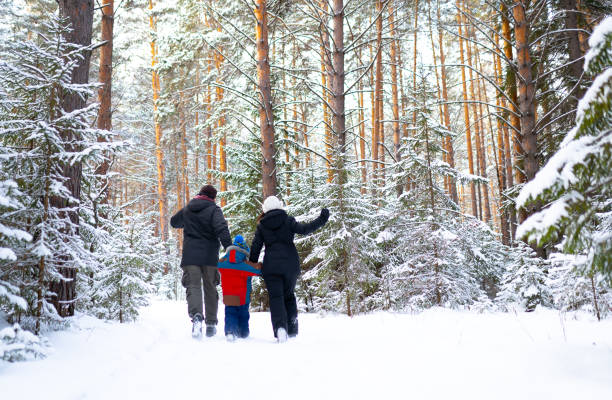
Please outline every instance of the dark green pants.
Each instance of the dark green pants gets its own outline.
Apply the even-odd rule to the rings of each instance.
[[[217,319],[218,303],[219,297],[216,287],[219,283],[220,279],[218,268],[209,266],[202,266],[188,265],[183,267],[182,285],[186,288],[186,294],[189,318],[193,318],[197,314],[203,315],[205,323],[216,325],[218,321]],[[202,285],[204,290],[204,303],[205,315],[203,312]]]

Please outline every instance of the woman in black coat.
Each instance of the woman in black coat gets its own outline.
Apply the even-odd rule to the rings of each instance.
[[[265,253],[263,261],[262,275],[268,291],[272,324],[275,337],[281,342],[286,341],[287,335],[291,337],[296,336],[298,332],[297,305],[294,290],[300,270],[300,260],[295,246],[293,242],[295,234],[309,234],[326,224],[329,217],[329,210],[324,208],[317,219],[309,223],[299,223],[284,211],[282,202],[276,196],[269,196],[263,203],[264,214],[257,227],[254,239],[251,246],[250,261],[257,262],[262,248],[265,244]]]

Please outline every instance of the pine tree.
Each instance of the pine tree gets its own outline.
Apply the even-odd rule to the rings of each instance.
[[[611,181],[612,159],[612,17],[607,17],[595,30],[589,40],[591,48],[586,57],[585,72],[597,76],[579,104],[575,127],[569,131],[559,149],[532,181],[525,185],[516,201],[521,207],[533,204],[545,204],[544,208],[522,224],[516,234],[538,245],[561,242],[565,253],[587,256],[576,258],[576,267],[579,272],[591,276],[602,273],[612,285],[612,235],[609,229],[612,212],[612,188]]]
[[[106,241],[98,245],[96,251],[99,255],[101,267],[93,274],[92,285],[88,301],[94,314],[101,318],[116,320],[123,322],[135,320],[138,315],[138,309],[148,304],[148,297],[153,291],[153,286],[150,282],[152,276],[158,272],[163,270],[165,250],[164,246],[154,235],[154,226],[142,215],[121,217],[114,221],[108,220],[105,228],[106,236]]]
[[[13,227],[14,223],[11,217],[17,211],[22,210],[24,206],[18,199],[23,195],[19,191],[15,182],[11,180],[0,181],[0,296],[0,313],[4,314],[8,313],[9,319],[15,311],[19,310],[23,312],[27,311],[28,304],[19,294],[19,288],[10,282],[15,278],[15,273],[10,270],[11,263],[17,260],[15,249],[32,240],[32,236],[23,230]],[[4,175],[4,165],[0,162],[0,173]],[[10,153],[1,155],[8,157]]]
[[[502,309],[511,309],[511,307],[516,306],[525,311],[532,311],[539,305],[549,307],[553,305],[552,293],[549,286],[548,277],[548,262],[538,257],[530,247],[521,242],[517,242],[516,246],[512,250],[508,265],[501,282],[501,289],[496,299]]]
[[[46,25],[47,35],[39,34],[36,41],[17,41],[8,43],[2,53],[0,64],[0,79],[3,83],[2,104],[0,111],[0,138],[2,147],[11,149],[15,156],[5,160],[2,171],[12,171],[19,190],[23,193],[22,208],[11,216],[13,226],[31,233],[33,241],[15,250],[16,259],[12,265],[21,271],[21,295],[28,303],[28,315],[37,317],[32,323],[39,332],[41,319],[59,319],[52,302],[57,300],[58,292],[51,289],[67,284],[62,272],[67,268],[85,272],[96,263],[79,231],[78,221],[70,217],[79,210],[79,199],[74,197],[65,184],[64,165],[79,163],[84,169],[80,181],[71,183],[80,186],[84,180],[92,179],[89,171],[103,161],[103,154],[111,153],[119,145],[111,141],[112,133],[90,128],[90,122],[96,115],[96,104],[68,112],[63,111],[60,99],[68,94],[85,98],[92,94],[93,85],[72,83],[72,72],[79,64],[83,52],[88,52],[90,48],[67,42],[64,37],[69,30],[66,26],[67,21],[55,16]],[[67,145],[66,132],[70,132],[70,146]],[[64,206],[57,206],[60,198]],[[97,142],[101,137],[105,143]]]

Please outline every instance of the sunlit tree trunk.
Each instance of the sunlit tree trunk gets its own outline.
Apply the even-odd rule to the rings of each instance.
[[[505,125],[501,118],[497,118],[497,146],[498,168],[498,184],[501,220],[501,224],[502,242],[506,245],[510,245],[511,239],[510,235],[509,218],[508,211],[502,208],[504,196],[504,192],[508,187],[507,178],[507,174],[511,172],[511,165],[508,169],[508,160],[506,159],[505,142],[504,133],[508,134],[504,129]],[[501,63],[499,55],[493,54],[493,64],[495,72],[496,83],[502,88],[503,82],[500,71]],[[496,105],[499,109],[504,106],[502,96],[496,96]],[[496,41],[499,38],[496,32]]]
[[[535,85],[532,76],[532,65],[530,52],[529,29],[525,11],[524,4],[520,2],[516,2],[513,7],[513,14],[515,22],[515,34],[517,55],[518,73],[519,106],[521,117],[521,134],[522,164],[526,180],[529,181],[533,179],[538,170],[537,155],[537,146],[535,126],[536,120],[535,93]],[[520,222],[524,221],[531,210],[527,210],[527,213],[519,213]]]
[[[153,7],[153,1],[149,0],[149,10],[151,13],[149,17],[149,22],[152,33],[151,44],[150,42],[151,52],[152,82],[154,115],[155,137],[155,149],[157,173],[157,188],[158,206],[160,218],[159,224],[161,237],[164,242],[168,239],[167,212],[167,193],[165,181],[165,168],[162,141],[162,131],[161,124],[158,117],[158,110],[157,103],[159,98],[160,86],[160,80],[156,68],[157,62],[157,48],[155,38],[156,26],[155,19],[152,13]]]
[[[194,118],[195,118],[194,125],[195,123],[194,132],[194,181],[196,185],[200,184],[199,177],[199,164],[200,150],[199,131],[200,133],[199,124],[199,106],[200,108],[199,100],[200,88],[199,65],[199,61],[196,61],[195,84],[195,101],[196,105]]]
[[[486,159],[484,139],[484,131],[482,123],[483,117],[481,104],[473,103],[473,112],[475,123],[475,135],[477,150],[477,158],[479,173],[482,177],[487,178],[486,167]],[[467,55],[467,60],[469,69],[470,89],[471,97],[473,101],[481,101],[480,96],[476,97],[475,88],[479,81],[479,78],[474,79],[472,67],[476,66],[471,49],[470,40],[466,41]],[[482,189],[483,198],[479,208],[481,220],[484,208],[484,221],[489,222],[491,218],[488,190],[487,184],[481,184],[479,187],[479,194]],[[466,36],[470,39],[470,29],[466,27]],[[467,21],[465,21],[467,27]],[[466,10],[464,6],[464,11]]]
[[[438,41],[440,48],[440,59],[441,75],[442,93],[444,120],[445,127],[450,131],[451,129],[450,115],[448,101],[447,75],[445,65],[445,57],[443,37],[443,33],[441,25],[440,10],[440,5],[439,0],[437,2]],[[451,138],[447,137],[445,140],[445,147],[447,154],[447,161],[451,168],[455,168],[453,143]],[[458,198],[456,185],[452,178],[449,178],[450,193],[453,201],[458,204]]]
[[[417,116],[417,112],[416,110],[417,106],[416,102],[417,84],[417,56],[418,24],[418,12],[419,0],[414,0],[414,22],[413,45],[413,68],[412,72],[413,76],[413,95],[415,99],[414,102],[413,121],[413,127],[416,127]]]
[[[397,57],[398,49],[396,37],[394,17],[395,11],[394,4],[394,0],[391,0],[388,5],[389,19],[389,25],[391,33],[391,45],[390,49],[392,100],[393,124],[393,137],[395,161],[399,162],[401,157],[400,152],[401,141],[400,137],[399,108],[397,66]],[[397,191],[398,197],[403,192],[403,185],[397,185]]]
[[[326,26],[322,25],[327,22],[328,0],[321,0],[320,5],[321,9],[319,16],[322,21],[319,28],[320,40],[321,75],[322,94],[323,102],[323,117],[325,137],[325,151],[327,162],[326,162],[328,178],[327,183],[331,182],[333,178],[332,163],[332,157],[333,145],[332,132],[331,128],[332,124],[329,107],[330,100],[328,79],[331,75],[330,45],[329,34]]]
[[[185,104],[182,93],[181,95],[180,106],[180,123],[181,133],[180,137],[181,143],[181,165],[182,191],[181,195],[185,204],[189,201],[190,195],[189,181],[188,166],[188,161],[186,125]]]
[[[508,107],[511,112],[509,117],[513,128],[511,137],[513,145],[514,160],[513,164],[514,170],[514,176],[509,178],[509,186],[512,187],[515,183],[520,184],[525,182],[525,176],[517,161],[518,157],[522,152],[520,143],[521,139],[521,121],[518,115],[519,113],[517,108],[518,102],[516,76],[513,66],[509,66],[507,72],[507,78],[506,85],[508,92],[508,96],[510,100]],[[504,53],[505,57],[509,60],[513,60],[512,39],[512,34],[509,20],[507,15],[508,11],[504,3],[500,2],[502,21],[502,33]],[[516,222],[514,222],[512,228],[513,233],[516,229]]]
[[[271,89],[269,56],[268,35],[267,19],[266,0],[257,0],[254,12],[257,20],[256,29],[257,61],[257,68],[260,98],[260,127],[262,139],[262,153],[263,157],[262,166],[263,198],[277,194],[277,186],[274,137],[275,137]]]
[[[469,113],[468,94],[466,80],[464,51],[463,46],[463,37],[462,20],[460,10],[457,18],[459,33],[460,59],[461,63],[462,91],[464,103],[463,105],[464,115],[464,119],[466,135],[466,141],[469,173],[474,176],[473,154],[470,121]],[[472,213],[475,217],[478,217],[478,212],[476,200],[476,190],[474,182],[470,182],[470,189]],[[457,0],[457,8],[460,9],[460,5],[459,0]]]
[[[100,58],[99,77],[100,87],[98,91],[98,97],[99,107],[97,121],[97,128],[110,131],[112,128],[111,92],[112,86],[112,65],[113,43],[114,2],[115,0],[103,0],[101,12],[102,14],[101,29],[102,33],[101,38],[102,42],[106,42],[100,49]],[[107,174],[110,167],[110,161],[106,156],[102,163],[96,170],[96,174],[103,176]],[[108,180],[104,179],[103,185],[105,186],[104,193],[101,200],[106,203],[109,199]]]
[[[376,7],[377,18],[376,23],[376,33],[377,37],[376,42],[376,62],[375,85],[374,94],[373,113],[372,150],[372,157],[374,161],[373,166],[373,175],[374,185],[375,187],[381,182],[378,182],[381,166],[377,163],[381,160],[380,147],[380,143],[382,135],[381,128],[381,121],[382,117],[380,113],[381,109],[380,105],[383,99],[382,76],[382,0],[376,0]]]
[[[221,174],[220,181],[220,192],[223,193],[227,192],[227,182],[224,175],[227,171],[227,165],[226,148],[227,136],[225,130],[226,121],[224,112],[222,112],[220,117],[216,124],[221,136],[219,140],[219,170]],[[220,54],[216,54],[216,66],[218,79],[217,83],[221,84],[221,68],[223,61],[223,56]],[[218,105],[222,103],[224,95],[224,89],[219,85],[216,86],[216,101]],[[222,197],[220,201],[221,208],[225,206],[227,202],[226,198]]]

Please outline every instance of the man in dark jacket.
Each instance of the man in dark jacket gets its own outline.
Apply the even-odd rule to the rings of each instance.
[[[188,313],[193,323],[192,335],[196,338],[201,338],[203,313],[202,294],[202,281],[204,289],[206,336],[210,337],[216,334],[218,302],[218,293],[215,286],[219,283],[219,275],[217,264],[219,257],[220,241],[224,248],[231,246],[232,242],[228,226],[220,207],[215,204],[216,190],[213,186],[207,185],[202,188],[197,196],[171,218],[171,226],[175,228],[183,228],[183,246],[181,264],[183,270],[182,283],[186,290]]]
[[[309,223],[299,223],[284,211],[282,202],[274,196],[269,196],[263,203],[264,216],[258,224],[251,248],[250,261],[257,262],[262,248],[265,244],[265,253],[263,261],[262,273],[269,295],[270,310],[274,334],[280,343],[285,341],[287,336],[292,337],[298,335],[297,304],[294,292],[296,283],[300,270],[300,263],[299,256],[293,241],[295,234],[309,234],[326,224],[329,217],[329,211],[324,208],[318,218]]]

